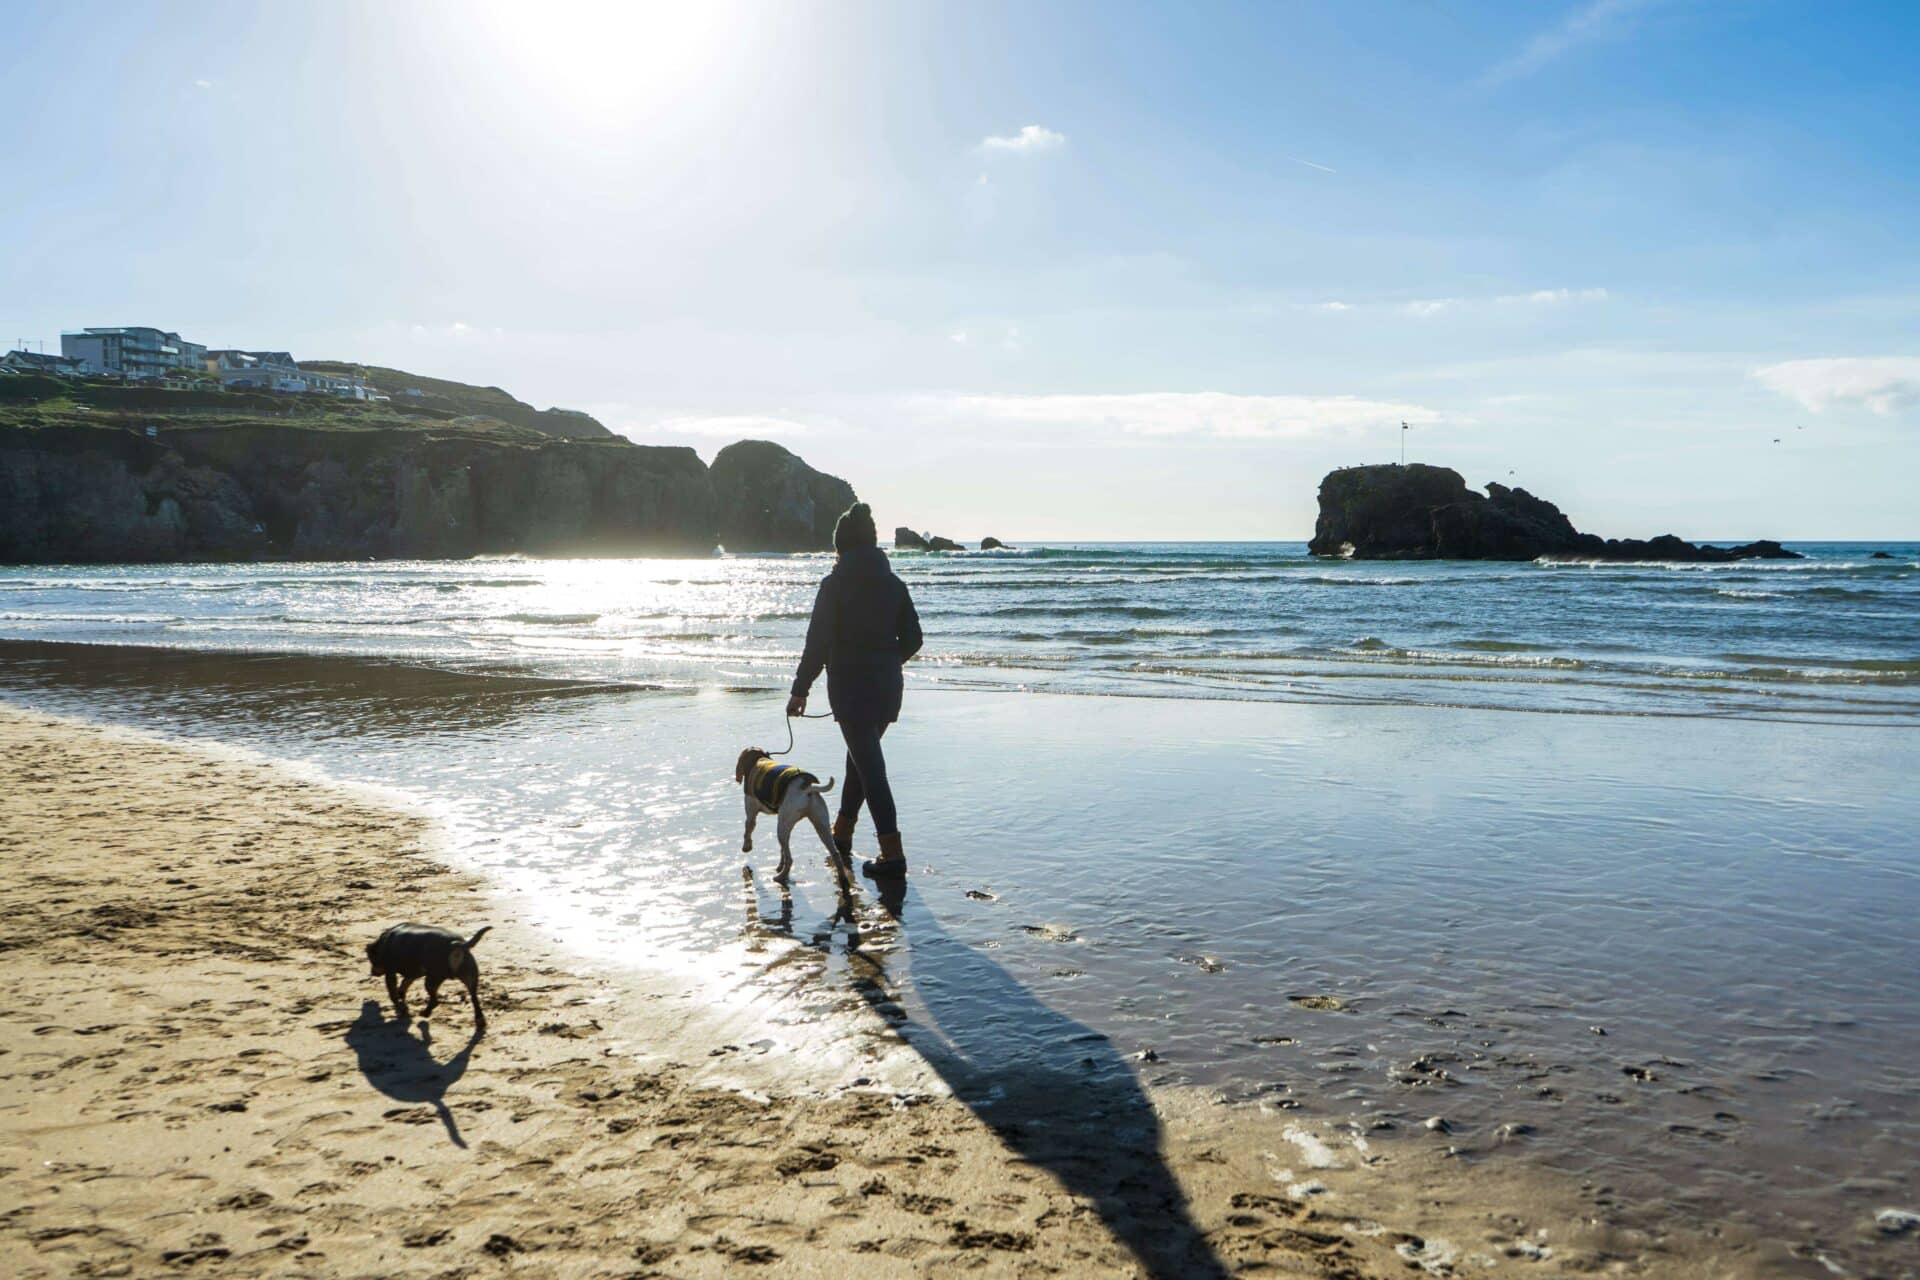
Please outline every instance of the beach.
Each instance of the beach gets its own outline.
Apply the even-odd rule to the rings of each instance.
[[[826,1274],[853,1264],[868,1274],[1279,1274],[1359,1276],[1406,1273],[1407,1261],[1569,1255],[1605,1235],[1581,1224],[1493,1215],[1441,1199],[1422,1213],[1475,1230],[1476,1239],[1439,1243],[1333,1208],[1327,1189],[1368,1174],[1365,1143],[1211,1101],[1174,1100],[1164,1121],[1125,1090],[1094,1086],[1113,1128],[1049,1127],[1045,1117],[1088,1104],[1055,1096],[1010,1099],[1006,1117],[984,1114],[943,1095],[873,1087],[728,1088],[711,1062],[735,1051],[662,989],[581,971],[482,882],[436,863],[428,824],[369,797],[240,756],[8,709],[0,711],[0,846],[6,854],[0,1133],[0,1268],[10,1275],[631,1275]],[[359,952],[364,939],[399,917],[494,924],[479,949],[490,1032],[477,1040],[460,1002],[405,1027],[391,1018]]]
[[[1267,995],[1264,1084],[1235,1062],[1204,1068],[1210,1034],[1139,1007],[1144,994],[1218,1010],[1179,977],[1149,980],[1114,1013],[1071,994],[1105,951],[1096,921],[1024,913],[984,937],[948,904],[992,914],[1015,886],[966,877],[959,847],[936,839],[897,921],[862,893],[862,946],[814,926],[828,882],[816,853],[798,848],[795,890],[780,896],[714,831],[718,866],[701,852],[712,816],[642,793],[638,843],[672,848],[703,896],[635,923],[570,901],[648,896],[653,880],[620,886],[589,864],[572,883],[486,851],[570,823],[609,840],[567,800],[516,827],[461,821],[462,793],[433,813],[415,801],[445,791],[420,760],[451,753],[423,727],[465,717],[466,755],[548,735],[599,755],[621,749],[596,735],[641,716],[656,769],[676,776],[681,732],[701,748],[767,698],[693,699],[492,683],[372,664],[13,646],[7,696],[180,735],[167,739],[14,709],[4,713],[8,931],[0,971],[14,995],[3,1027],[5,1264],[10,1275],[136,1274],[183,1265],[236,1274],[735,1274],[748,1264],[799,1275],[855,1264],[885,1274],[1406,1274],[1503,1270],[1716,1275],[1816,1275],[1821,1250],[1902,1248],[1864,1220],[1809,1224],[1817,1244],[1796,1249],[1744,1222],[1710,1220],[1714,1180],[1669,1200],[1628,1160],[1568,1172],[1528,1149],[1605,1150],[1588,1110],[1546,1130],[1514,1109],[1513,1078],[1542,1095],[1653,1060],[1627,1026],[1576,1061],[1520,1047],[1525,999],[1448,1012],[1421,992],[1354,984],[1338,954],[1280,956],[1298,977]],[[494,929],[478,950],[491,1030],[476,1043],[458,997],[425,1025],[393,1023],[359,948],[401,918]],[[1088,735],[1141,733],[1153,717],[1202,715],[1237,758],[1232,719],[1300,709],[976,695],[923,698],[921,717],[1004,757],[1046,704],[1088,705],[1072,722]],[[1678,1059],[1643,1069],[1623,1107],[1687,1145],[1674,1105],[1728,1112],[1715,1087]],[[1169,937],[1164,972],[1219,983],[1272,944],[1233,943],[1190,961]],[[290,724],[306,725],[348,788],[308,765]],[[1026,976],[1020,946],[1073,961],[1048,983]],[[520,788],[537,785],[538,761],[495,757]],[[414,743],[401,770],[371,768],[394,742]],[[1412,1023],[1428,1040],[1366,1043]],[[1903,1204],[1904,1174],[1869,1193]],[[1220,890],[1194,880],[1193,916]]]

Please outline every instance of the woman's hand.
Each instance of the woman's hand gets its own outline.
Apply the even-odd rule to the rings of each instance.
[[[786,716],[791,717],[804,716],[807,704],[807,696],[795,694],[789,697],[786,708]]]

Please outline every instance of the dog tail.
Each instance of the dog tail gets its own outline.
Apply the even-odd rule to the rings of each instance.
[[[809,793],[815,795],[821,795],[832,791],[836,783],[835,779],[831,777],[823,784],[813,784],[808,786]]]
[[[463,944],[467,950],[471,950],[484,935],[491,930],[491,926],[483,926]]]

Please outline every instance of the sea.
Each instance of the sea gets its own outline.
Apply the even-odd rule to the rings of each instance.
[[[915,687],[1357,704],[1404,703],[1534,711],[1798,718],[1912,725],[1920,715],[1920,545],[1832,543],[1792,544],[1806,559],[1715,564],[1586,561],[1484,562],[1357,562],[1311,558],[1302,543],[1069,544],[972,554],[896,554],[895,567],[916,594],[929,644],[910,674]],[[0,635],[244,652],[353,655],[675,688],[778,681],[790,673],[826,557],[788,556],[645,561],[482,559],[456,562],[0,569]]]
[[[1649,1233],[1729,1223],[1767,1243],[1765,1274],[1916,1275],[1920,1193],[1920,543],[1790,543],[1805,559],[1717,564],[1357,562],[1311,558],[1302,543],[1031,543],[992,553],[895,554],[928,636],[888,749],[913,876],[897,921],[883,922],[887,999],[904,1042],[973,1066],[956,1089],[991,1107],[997,1080],[1026,1071],[1120,1073],[1410,1141],[1441,1133],[1463,1161],[1504,1162],[1562,1179]],[[439,820],[451,857],[492,877],[570,945],[599,962],[693,982],[750,1031],[729,1049],[807,1070],[860,1055],[873,975],[851,958],[819,841],[796,834],[794,887],[774,886],[771,823],[744,853],[733,758],[747,744],[780,751],[820,776],[846,776],[831,721],[786,721],[781,709],[826,555],[702,558],[0,568],[0,696],[44,709],[250,749],[398,793]]]

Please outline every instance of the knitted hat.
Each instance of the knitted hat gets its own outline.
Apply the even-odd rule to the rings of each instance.
[[[875,547],[877,543],[877,533],[869,505],[863,502],[857,502],[838,518],[834,532],[833,540],[836,553],[845,554],[855,550]]]

